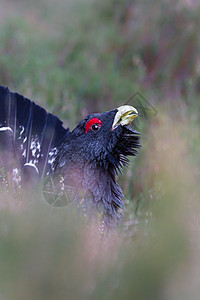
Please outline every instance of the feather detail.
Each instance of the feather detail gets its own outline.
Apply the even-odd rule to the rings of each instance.
[[[37,105],[30,100],[16,93],[10,92],[8,88],[0,87],[0,141],[1,145],[6,145],[7,151],[9,150],[17,160],[22,169],[32,166],[38,170],[39,178],[43,178],[49,170],[50,168],[48,161],[50,152],[61,144],[66,135],[69,133],[69,129],[64,129],[60,120],[54,115],[47,113],[45,109]],[[2,132],[1,128],[8,128],[9,130]]]

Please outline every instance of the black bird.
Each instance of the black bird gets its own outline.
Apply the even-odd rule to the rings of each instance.
[[[131,128],[129,125],[138,115],[137,111],[134,107],[126,105],[110,111],[102,113],[97,113],[89,115],[84,119],[71,131],[62,127],[62,123],[58,117],[46,112],[46,110],[28,99],[16,93],[10,92],[8,88],[0,87],[0,169],[5,173],[11,174],[13,181],[17,184],[23,185],[40,183],[42,187],[42,191],[45,198],[51,205],[58,206],[62,206],[73,199],[77,201],[87,212],[94,208],[102,215],[106,223],[115,223],[119,217],[119,208],[124,208],[124,197],[121,189],[116,180],[117,174],[128,161],[127,156],[135,156],[139,147],[139,133]],[[4,177],[0,174],[0,179]]]

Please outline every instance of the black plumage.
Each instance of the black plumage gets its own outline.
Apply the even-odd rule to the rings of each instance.
[[[117,119],[120,108],[102,113],[91,114],[84,119],[71,131],[62,127],[62,123],[57,117],[45,111],[45,110],[28,99],[16,93],[10,92],[8,88],[0,87],[0,147],[1,151],[0,162],[0,167],[4,167],[7,171],[20,170],[22,180],[25,185],[27,181],[34,183],[42,183],[42,189],[45,199],[51,204],[55,206],[61,206],[72,200],[77,201],[88,212],[95,210],[99,211],[107,223],[115,223],[119,216],[118,210],[125,207],[123,201],[124,197],[121,189],[116,180],[117,176],[117,172],[122,170],[122,167],[128,163],[127,155],[133,156],[137,154],[136,149],[140,147],[139,142],[139,134],[128,125],[130,122],[128,118],[136,112],[131,107],[131,112],[120,113],[119,120]],[[131,116],[131,120],[137,115]]]

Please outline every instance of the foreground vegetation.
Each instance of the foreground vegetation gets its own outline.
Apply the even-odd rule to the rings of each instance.
[[[181,1],[154,1],[153,5],[144,1],[113,1],[81,0],[71,1],[58,0],[56,4],[51,0],[29,1],[21,0],[8,2],[4,0],[0,6],[0,84],[27,96],[63,119],[65,126],[73,127],[82,118],[91,112],[102,111],[116,107],[125,103],[131,94],[136,93],[129,103],[139,107],[140,117],[136,125],[137,130],[141,131],[142,148],[137,158],[132,159],[129,167],[119,179],[127,198],[127,210],[119,227],[102,240],[102,236],[95,221],[89,222],[77,212],[73,205],[60,209],[53,209],[46,204],[39,192],[29,196],[21,194],[13,198],[12,193],[8,187],[1,191],[0,204],[0,298],[5,299],[166,299],[198,299],[199,253],[200,242],[199,233],[199,177],[200,173],[199,152],[200,147],[199,110],[199,85],[200,81],[199,56],[199,6],[191,1],[190,5]]]

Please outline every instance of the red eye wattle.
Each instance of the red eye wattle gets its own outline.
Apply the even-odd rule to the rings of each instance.
[[[98,131],[101,127],[102,125],[102,121],[97,118],[94,118],[92,119],[86,123],[86,131],[85,131],[86,133],[90,131],[90,130],[94,131]]]

